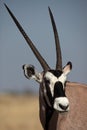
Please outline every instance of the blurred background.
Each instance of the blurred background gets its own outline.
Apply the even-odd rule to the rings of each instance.
[[[71,61],[73,65],[73,68],[68,77],[68,80],[75,82],[79,82],[82,83],[87,84],[87,60],[86,56],[87,50],[87,0],[72,0],[74,1],[66,0],[49,0],[45,1],[41,0],[14,0],[16,1],[8,0],[0,0],[0,129],[7,130],[26,130],[30,129],[34,130],[35,129],[42,129],[39,120],[39,113],[38,98],[39,84],[34,81],[26,79],[23,74],[22,65],[25,64],[30,64],[34,65],[39,72],[42,72],[42,68],[24,39],[9,15],[3,3],[6,3],[23,27],[33,42],[47,62],[51,67],[51,68],[55,68],[56,60],[54,37],[51,23],[48,10],[48,6],[50,6],[54,16],[59,35],[60,42],[61,46],[63,62],[63,67],[69,61]]]

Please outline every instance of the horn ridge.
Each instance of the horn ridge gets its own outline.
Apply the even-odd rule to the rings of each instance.
[[[56,69],[61,70],[62,70],[62,58],[60,45],[59,38],[56,26],[53,15],[49,6],[48,8],[50,16],[53,29],[55,41],[56,49]]]
[[[50,68],[46,62],[41,55],[35,46],[32,42],[31,40],[26,33],[16,18],[6,4],[4,3],[5,6],[10,15],[18,28],[21,33],[30,47],[33,52],[40,63],[42,67],[45,71],[49,69],[50,69]]]

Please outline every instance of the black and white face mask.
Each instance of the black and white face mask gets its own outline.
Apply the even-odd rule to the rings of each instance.
[[[34,79],[38,82],[43,84],[45,87],[46,94],[49,100],[50,104],[52,104],[54,109],[55,109],[61,112],[66,111],[70,110],[69,109],[69,101],[65,94],[65,81],[66,83],[68,73],[71,71],[72,67],[71,61],[70,63],[69,61],[65,67],[64,67],[62,71],[58,70],[49,70],[43,74],[44,73],[39,73],[36,71],[34,66],[30,65],[25,65],[23,66],[24,74],[28,79]]]
[[[67,79],[67,76],[70,71],[72,67],[72,64],[69,62],[63,69],[62,71],[58,70],[50,70],[45,73],[44,78],[45,85],[47,93],[47,95],[51,104],[52,101],[53,105],[53,108],[57,110],[62,112],[63,111],[68,111],[69,109],[69,101],[65,94],[65,83]]]

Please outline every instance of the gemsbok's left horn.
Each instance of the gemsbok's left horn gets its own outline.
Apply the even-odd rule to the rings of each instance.
[[[5,6],[12,18],[18,28],[27,42],[30,47],[38,60],[40,63],[42,67],[45,71],[49,70],[50,68],[47,63],[41,55],[37,49],[34,45],[31,40],[26,33],[22,27],[19,23],[18,21],[11,11],[6,4],[4,4]]]

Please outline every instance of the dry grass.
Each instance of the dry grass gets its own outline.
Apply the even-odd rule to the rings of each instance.
[[[22,95],[18,96],[20,95],[0,95],[0,130],[42,130],[42,129],[39,119],[39,108],[38,97],[36,96],[32,96]]]

